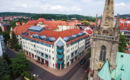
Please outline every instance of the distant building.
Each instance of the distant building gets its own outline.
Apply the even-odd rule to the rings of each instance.
[[[0,22],[3,22],[3,17],[0,17]]]
[[[81,21],[82,22],[77,24],[77,26],[80,28],[85,29],[87,27],[91,27],[92,30],[95,26],[95,22],[87,21]],[[90,25],[86,25],[85,23],[86,22]]]
[[[66,68],[72,64],[82,56],[84,55],[82,54],[86,54],[86,52],[90,47],[90,39],[89,34],[84,33],[83,30],[77,29],[73,25],[69,25],[68,22],[62,21],[48,21],[44,19],[40,18],[41,19],[29,21],[25,24],[20,26],[15,27],[14,30],[14,31],[17,36],[22,47],[25,52],[26,56],[31,58],[35,60],[52,68],[57,69],[61,69]]]
[[[130,55],[130,46],[127,46],[125,52],[125,53],[129,53]]]
[[[2,32],[9,31],[10,29],[10,24],[8,23],[0,23],[0,27],[2,30]]]
[[[2,56],[5,51],[4,39],[2,35],[0,35],[0,58]]]
[[[130,46],[130,20],[128,19],[120,19],[120,30],[123,35],[125,35],[127,41],[127,45]]]

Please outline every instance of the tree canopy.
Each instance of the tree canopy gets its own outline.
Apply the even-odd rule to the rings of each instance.
[[[5,43],[7,43],[7,42],[10,38],[8,30],[7,32],[0,32],[1,35],[3,35]]]
[[[10,26],[14,28],[15,26],[16,28],[16,22],[18,21],[13,21],[15,20],[11,21],[10,22]]]
[[[12,58],[11,60],[12,64],[9,66],[11,66],[11,70],[13,74],[13,76],[16,76],[17,77],[21,75],[24,71],[28,70],[29,66],[29,62],[26,58],[23,52],[21,52],[15,57],[17,58]]]
[[[125,52],[126,46],[126,39],[124,35],[120,34],[119,47],[119,51],[121,52]]]
[[[4,59],[0,58],[0,79],[3,80],[9,80],[10,79],[10,75],[8,74],[10,74],[9,65],[8,64]]]
[[[10,48],[15,49],[17,51],[18,51],[22,48],[21,47],[18,42],[18,40],[14,32],[12,34],[12,39],[9,40],[10,44]]]
[[[85,25],[88,26],[91,24],[88,22],[84,22]]]

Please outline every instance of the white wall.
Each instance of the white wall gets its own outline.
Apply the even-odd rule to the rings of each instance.
[[[58,29],[55,30],[58,31],[62,31],[70,29],[74,29],[76,27],[74,26],[66,26],[60,25],[59,24]]]
[[[3,54],[2,48],[1,41],[0,42],[0,58]]]
[[[45,61],[46,59],[36,52],[33,50],[37,50],[45,54],[46,54],[52,58],[48,58],[47,60],[49,61],[49,67],[55,68],[57,67],[53,67],[53,63],[55,65],[57,62],[57,53],[56,49],[57,51],[56,47],[57,49],[56,45],[59,40],[61,40],[64,44],[64,64],[67,64],[68,61],[66,61],[66,57],[69,56],[70,56],[69,61],[71,58],[71,54],[77,50],[78,53],[80,53],[85,50],[85,39],[81,40],[78,42],[72,45],[67,46],[65,41],[60,37],[55,41],[54,45],[52,45],[49,47],[46,46],[38,43],[32,42],[30,40],[22,39],[22,48],[27,51],[35,55],[37,55],[41,56],[41,59],[42,57]],[[35,48],[34,46],[35,44]]]
[[[22,48],[27,51],[35,55],[37,55],[44,59],[45,60],[49,61],[49,66],[52,67],[53,67],[54,60],[52,59],[55,57],[54,54],[54,48],[51,44],[51,47],[44,46],[44,45],[33,42],[29,41],[31,40],[22,39]],[[51,57],[47,59],[46,58],[41,56],[41,55],[34,51],[37,50],[43,53],[45,54],[43,55],[47,54],[47,55]],[[34,46],[35,44],[35,48]]]

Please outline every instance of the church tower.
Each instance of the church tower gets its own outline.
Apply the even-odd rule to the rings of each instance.
[[[108,60],[110,64],[110,70],[114,69],[116,65],[116,57],[118,50],[119,34],[120,36],[119,31],[119,15],[115,20],[114,17],[114,0],[106,0],[105,6],[102,18],[101,17],[101,22],[99,26],[97,24],[94,30],[94,32],[92,38],[93,42],[91,47],[92,47],[91,49],[92,53],[90,61],[90,65],[89,80],[100,80],[98,76],[98,73],[100,69],[101,69],[104,64],[106,60]]]

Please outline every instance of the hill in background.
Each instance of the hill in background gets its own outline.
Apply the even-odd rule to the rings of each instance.
[[[33,19],[37,19],[41,17],[42,18],[48,19],[61,20],[66,20],[75,19],[82,20],[95,21],[95,17],[87,16],[80,15],[74,14],[69,15],[63,14],[43,14],[29,13],[15,12],[2,12],[1,11],[0,16],[4,17],[7,16],[23,16],[32,17]]]
[[[4,17],[7,16],[23,16],[32,17],[33,19],[37,19],[41,17],[42,18],[48,19],[61,20],[68,20],[75,19],[82,20],[86,20],[95,22],[95,17],[90,16],[86,16],[74,14],[69,15],[63,14],[44,14],[30,13],[16,12],[2,12],[1,11],[0,16]],[[120,15],[121,18],[126,18],[124,19],[129,18],[130,18],[130,14],[123,14],[125,15]]]

